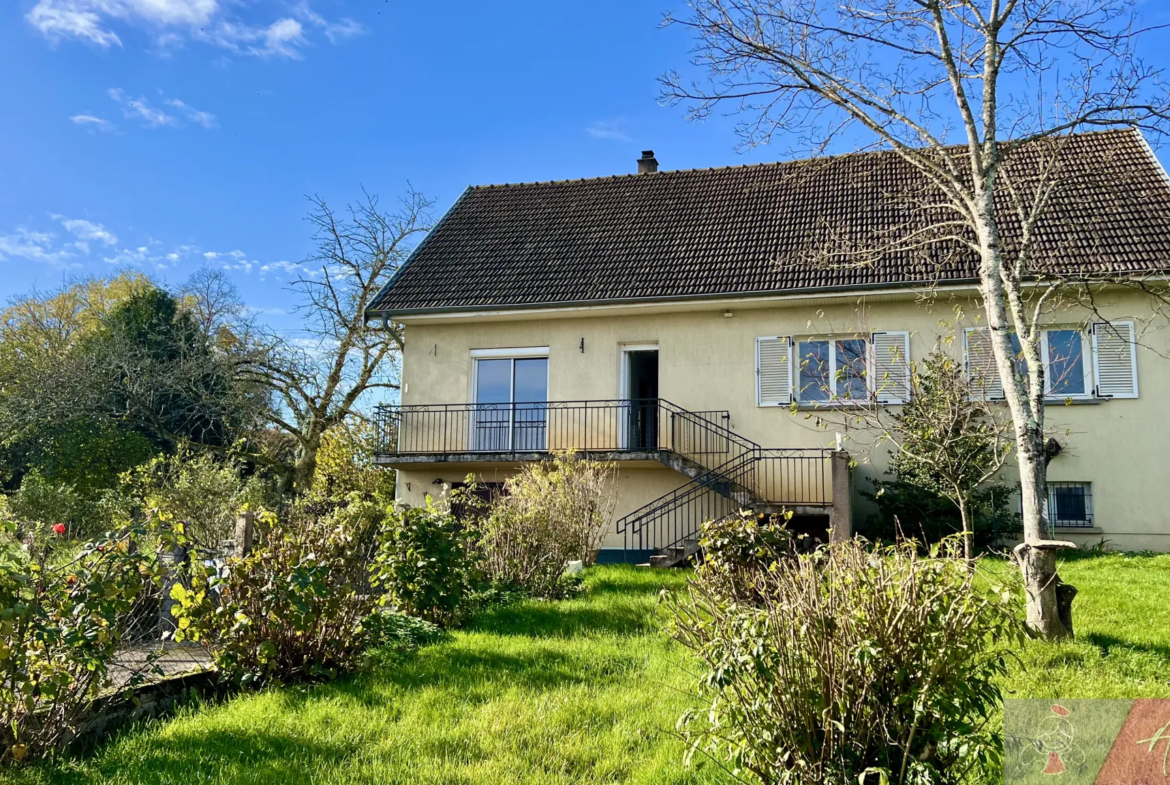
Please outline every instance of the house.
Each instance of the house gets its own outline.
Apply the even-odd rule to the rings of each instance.
[[[405,325],[401,404],[382,410],[379,462],[398,471],[399,497],[412,504],[473,472],[485,482],[500,482],[525,462],[568,448],[618,463],[619,510],[599,558],[674,561],[689,551],[700,523],[744,506],[792,509],[807,530],[844,534],[867,511],[859,492],[886,469],[884,454],[868,455],[849,472],[848,453],[858,454],[852,433],[840,438],[831,421],[862,399],[897,407],[907,396],[907,363],[921,360],[939,343],[963,359],[970,374],[993,374],[976,284],[978,257],[959,240],[940,237],[922,247],[895,242],[932,220],[928,186],[902,159],[886,151],[801,161],[682,171],[659,171],[652,152],[645,152],[634,175],[468,188],[375,300],[366,318],[395,320]],[[1084,544],[1106,538],[1116,548],[1170,550],[1170,490],[1162,451],[1170,432],[1165,404],[1170,386],[1170,341],[1157,327],[1157,300],[1129,286],[1102,286],[1091,308],[1067,298],[1048,310],[1044,350],[1050,377],[1049,429],[1063,449],[1050,463],[1050,517],[1060,537]],[[1153,280],[1170,265],[1170,180],[1139,132],[1125,128],[1072,136],[1061,155],[1067,180],[1036,230],[1042,271],[1083,280],[1126,274]],[[882,237],[884,252],[834,263],[842,250],[871,248]],[[1018,238],[1019,224],[1004,210],[1002,229],[1008,246]]]

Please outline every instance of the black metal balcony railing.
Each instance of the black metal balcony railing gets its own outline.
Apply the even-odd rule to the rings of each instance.
[[[574,450],[583,453],[651,452],[665,449],[702,462],[722,463],[732,450],[732,433],[725,428],[730,416],[726,411],[691,412],[659,399],[637,400],[569,401],[498,404],[435,404],[379,407],[376,417],[378,454],[389,457],[468,454],[517,455]]]

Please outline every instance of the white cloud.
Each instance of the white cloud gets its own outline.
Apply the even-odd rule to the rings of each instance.
[[[122,106],[124,116],[131,119],[137,119],[141,121],[149,128],[178,125],[178,119],[164,111],[156,109],[143,97],[135,99],[131,98],[120,88],[111,88],[107,91],[110,98]]]
[[[0,261],[6,261],[17,258],[59,266],[64,264],[85,250],[74,243],[57,244],[55,235],[51,233],[32,231],[23,226],[18,226],[12,234],[0,235]]]
[[[167,99],[165,103],[183,113],[188,120],[197,124],[207,129],[211,129],[217,127],[217,120],[215,116],[209,112],[197,110],[179,99]]]
[[[183,124],[179,117],[153,105],[144,97],[133,98],[120,88],[111,88],[106,92],[110,98],[121,106],[123,114],[126,118],[139,121],[147,128],[172,127],[179,127]],[[181,113],[186,120],[207,129],[217,128],[217,118],[211,113],[199,110],[176,98],[164,98],[163,103]]]
[[[160,30],[171,27],[197,28],[209,24],[221,10],[217,0],[39,0],[26,17],[32,25],[51,38],[70,37],[85,39],[104,48],[122,44],[121,38],[111,29],[111,22],[143,25]]]
[[[82,219],[67,219],[59,216],[55,216],[67,230],[81,241],[97,241],[107,246],[117,245],[118,238],[101,224]]]
[[[158,49],[167,50],[181,45],[188,40],[200,41],[235,53],[263,57],[276,56],[297,59],[301,56],[300,49],[310,43],[302,20],[321,32],[333,44],[366,31],[361,24],[349,18],[331,21],[314,12],[305,0],[294,6],[294,17],[283,17],[270,22],[255,23],[242,20],[233,12],[242,5],[229,0],[38,0],[26,16],[27,21],[51,39],[72,38],[85,40],[103,48],[124,45],[115,27],[143,28],[152,35]]]
[[[107,133],[116,130],[114,125],[109,121],[105,119],[91,115],[81,114],[70,117],[70,120],[77,125],[89,127]]]
[[[303,0],[294,7],[294,14],[313,26],[322,30],[331,43],[335,44],[342,40],[365,33],[365,28],[358,22],[349,18],[343,18],[335,22],[331,22],[314,12],[306,0]]]
[[[282,272],[288,274],[299,273],[303,272],[302,266],[296,263],[282,260],[265,264],[259,268],[262,273],[271,273]]]
[[[586,133],[594,138],[606,140],[625,142],[630,142],[631,138],[623,129],[624,121],[620,120],[603,120],[591,123],[586,129]]]

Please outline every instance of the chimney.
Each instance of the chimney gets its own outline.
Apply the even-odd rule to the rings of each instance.
[[[658,170],[658,162],[654,156],[653,150],[643,150],[641,158],[637,160],[638,168],[638,174],[656,173]]]

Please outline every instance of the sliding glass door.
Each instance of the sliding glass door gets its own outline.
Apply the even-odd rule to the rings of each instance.
[[[482,452],[545,451],[547,442],[547,409],[548,387],[547,357],[533,358],[508,358],[476,359],[475,364],[475,401],[472,426],[472,450]]]

